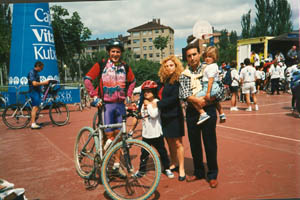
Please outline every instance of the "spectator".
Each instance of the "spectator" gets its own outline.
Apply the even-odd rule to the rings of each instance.
[[[264,63],[262,61],[261,63],[257,70],[256,71],[256,80],[257,94],[259,94],[260,90],[263,86],[263,83],[265,79],[265,72],[263,71],[263,67]]]
[[[242,85],[242,91],[246,96],[246,101],[248,108],[247,107],[246,111],[252,111],[252,108],[250,102],[250,92],[253,99],[255,108],[254,108],[257,112],[258,108],[256,94],[256,89],[255,84],[256,78],[255,76],[256,72],[255,68],[251,65],[249,57],[244,60],[246,67],[241,70],[240,80]]]
[[[280,51],[276,51],[275,58],[277,62],[284,62],[285,61],[285,57],[284,56]]]
[[[42,127],[36,123],[36,114],[41,103],[41,86],[43,85],[47,85],[49,84],[49,80],[48,80],[41,82],[40,81],[40,77],[38,73],[42,71],[44,67],[44,65],[41,61],[37,61],[34,66],[34,67],[28,74],[27,79],[28,77],[29,89],[30,97],[32,102],[32,106],[33,106],[31,113],[31,129],[39,129]]]
[[[231,62],[230,67],[231,65],[231,71],[230,69],[227,73],[231,72],[232,82],[229,88],[231,93],[231,106],[230,111],[238,111],[237,104],[236,106],[237,101],[239,86],[239,76],[238,72],[236,68],[237,64],[235,60]]]
[[[298,60],[298,54],[296,45],[293,45],[291,49],[288,51],[287,55],[288,61],[287,65],[290,66],[296,64],[297,64]]]
[[[279,83],[280,77],[282,72],[281,71],[280,64],[277,62],[275,62],[275,63],[271,65],[269,72],[270,73],[271,85],[271,95],[274,95],[274,93],[276,90],[278,95],[280,94],[279,89]]]

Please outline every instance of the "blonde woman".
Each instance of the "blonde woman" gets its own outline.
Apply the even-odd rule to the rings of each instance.
[[[179,77],[183,69],[181,62],[173,55],[163,59],[158,75],[160,79],[160,83],[158,83],[158,95],[160,100],[156,103],[161,112],[161,117],[163,134],[167,141],[169,148],[171,159],[170,170],[174,171],[178,169],[177,165],[179,165],[179,171],[178,181],[184,181],[186,177],[184,167],[184,148],[182,142],[182,138],[184,135],[184,119],[179,98]]]

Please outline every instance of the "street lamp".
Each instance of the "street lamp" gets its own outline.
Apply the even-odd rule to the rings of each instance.
[[[64,66],[63,66],[65,70],[65,84],[67,81],[67,65],[65,63]]]

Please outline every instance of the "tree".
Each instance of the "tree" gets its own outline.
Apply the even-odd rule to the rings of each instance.
[[[251,20],[250,22],[251,17],[250,15],[251,11],[250,10],[242,16],[241,24],[242,28],[242,38],[256,37],[261,36],[266,36],[268,35],[277,36],[284,33],[287,33],[293,30],[291,19],[292,14],[291,13],[291,9],[290,5],[287,0],[272,0],[272,2],[269,0],[256,0],[255,8],[257,9],[255,21],[255,24],[251,26]]]
[[[6,76],[3,77],[2,75],[2,71],[5,71],[5,73],[9,73],[4,69],[9,69],[10,50],[11,42],[11,32],[12,28],[11,19],[11,10],[9,6],[9,4],[0,4],[0,39],[1,37],[0,44],[0,68],[1,83],[2,85],[3,81],[2,77],[6,82],[7,78]]]
[[[287,0],[273,0],[272,5],[271,3],[272,11],[271,19],[272,23],[270,25],[270,29],[271,34],[276,36],[281,34],[289,32],[293,30],[291,19],[292,14],[291,12],[291,8]]]
[[[231,61],[236,59],[236,55],[237,39],[238,39],[236,31],[231,31],[229,35],[228,31],[226,29],[222,29],[221,32],[220,40],[218,45],[219,51],[219,64],[222,62],[231,62]]]
[[[250,38],[251,36],[251,9],[247,12],[249,13],[244,14],[242,17],[241,25],[242,27],[242,38]]]
[[[84,26],[78,13],[74,12],[70,18],[68,18],[69,14],[68,10],[59,6],[51,6],[52,16],[52,24],[54,36],[56,50],[59,66],[59,71],[63,78],[64,75],[64,70],[63,65],[66,63],[70,70],[73,79],[77,71],[79,76],[80,78],[81,76],[80,61],[81,53],[84,48],[85,43],[83,42],[90,38],[91,32],[88,28]]]
[[[142,84],[144,81],[148,80],[152,80],[156,81],[159,80],[158,77],[158,71],[160,67],[160,64],[157,62],[150,61],[145,59],[141,59],[139,60],[130,60],[132,61],[128,63],[132,68],[132,70],[135,76],[137,82],[136,84],[137,86]]]
[[[164,50],[167,46],[168,40],[169,40],[169,36],[165,37],[161,36],[157,36],[159,37],[156,37],[154,41],[153,41],[155,48],[160,50],[161,52],[161,59],[163,59],[163,48]]]
[[[269,35],[269,31],[271,20],[272,11],[271,7],[270,0],[256,0],[256,2],[255,6],[257,10],[256,14],[255,23],[255,28],[254,37],[265,36]]]

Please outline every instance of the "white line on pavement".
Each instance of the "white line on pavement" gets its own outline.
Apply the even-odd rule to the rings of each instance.
[[[291,141],[298,142],[300,142],[300,140],[290,138],[278,136],[266,134],[258,132],[248,130],[242,129],[231,127],[221,125],[217,125],[217,127],[225,128],[230,129],[236,130],[240,131],[254,134],[263,136],[275,138],[280,139]]]

